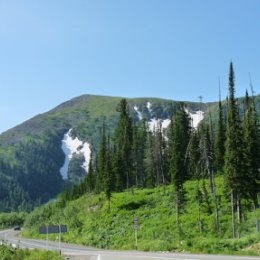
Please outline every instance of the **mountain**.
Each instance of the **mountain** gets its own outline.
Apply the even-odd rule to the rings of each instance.
[[[117,122],[119,113],[116,110],[121,97],[112,97],[88,95],[83,95],[63,103],[52,110],[46,113],[38,115],[27,121],[5,132],[0,135],[0,211],[7,211],[21,209],[29,210],[36,205],[42,204],[53,198],[68,184],[78,182],[86,173],[91,153],[95,155],[97,149],[100,132],[103,122],[107,125],[108,131],[112,132]],[[154,98],[136,98],[127,100],[132,118],[137,122],[143,118],[147,119],[151,131],[161,119],[162,124],[165,128],[169,124],[169,120],[177,101]],[[199,122],[203,117],[207,118],[208,107],[211,107],[213,121],[217,110],[217,103],[211,103],[185,102],[185,106],[190,115],[193,120],[193,126],[196,127]],[[260,113],[260,95],[255,98],[258,110]]]

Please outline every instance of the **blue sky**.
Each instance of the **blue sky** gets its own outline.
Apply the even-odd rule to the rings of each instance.
[[[260,1],[256,0],[142,0],[36,0],[0,0],[0,132],[12,127],[37,114],[47,111],[62,102],[82,94],[93,94],[132,97],[158,97],[170,99],[197,101],[199,95],[203,95],[205,101],[214,101],[218,99],[218,78],[220,78],[222,95],[227,95],[229,61],[233,61],[235,68],[237,96],[242,96],[249,85],[249,71],[251,74],[255,91],[260,93]]]

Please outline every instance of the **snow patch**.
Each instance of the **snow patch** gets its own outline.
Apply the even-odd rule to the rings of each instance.
[[[159,126],[159,120],[152,118],[148,123],[149,129],[151,132],[155,131],[158,126]]]
[[[166,120],[152,118],[148,123],[149,127],[149,131],[153,132],[155,130],[159,127],[160,123],[161,123],[162,130],[167,128],[169,125],[171,121],[170,119],[164,119]]]
[[[165,120],[152,118],[148,121],[149,131],[153,132],[154,131],[159,127],[159,124],[161,124],[162,130],[168,128],[170,124],[171,120],[169,119],[163,119]],[[189,112],[187,108],[185,108],[186,113],[188,113],[191,118],[191,125],[193,128],[197,128],[199,124],[203,119],[204,117],[204,112],[200,110],[199,110],[195,112]],[[143,118],[142,115],[137,106],[134,106],[134,109],[137,114],[139,119],[141,120]],[[147,102],[146,105],[147,108],[150,114],[152,114],[152,106],[151,102]]]
[[[152,111],[151,106],[152,106],[151,102],[147,102],[147,105],[146,106],[149,112],[151,113]]]
[[[170,126],[171,120],[169,119],[164,119],[166,120],[162,120],[162,128],[164,129],[168,128],[169,124]]]
[[[191,118],[191,123],[193,128],[197,128],[200,122],[203,120],[204,116],[204,112],[200,110],[199,110],[194,113],[189,113],[189,114]]]
[[[87,173],[89,166],[90,159],[91,157],[91,153],[90,144],[86,142],[86,144],[85,142],[81,150],[80,151],[84,156],[85,157],[85,161],[82,166],[85,170]]]
[[[134,110],[135,110],[138,116],[139,120],[142,120],[143,119],[142,115],[137,106],[134,106]]]
[[[158,128],[161,123],[162,130],[167,128],[169,125],[171,121],[170,119],[159,119],[151,118],[149,122],[148,121],[149,131],[151,131],[152,132]],[[152,113],[152,106],[151,102],[147,102],[146,106],[150,114]]]
[[[188,113],[191,118],[191,126],[196,129],[201,121],[203,120],[204,116],[204,112],[200,110],[199,110],[195,112],[188,112],[190,111],[186,108],[185,107],[185,112]]]
[[[73,157],[73,155],[78,155],[82,154],[84,156],[85,160],[85,161],[82,166],[85,170],[87,172],[89,165],[91,153],[90,146],[90,144],[86,142],[84,143],[80,140],[77,137],[73,139],[71,135],[72,128],[66,133],[65,132],[64,137],[62,141],[62,147],[61,147],[65,155],[65,159],[64,164],[60,170],[61,176],[62,174],[63,179],[68,179],[68,173],[69,163],[70,161]]]

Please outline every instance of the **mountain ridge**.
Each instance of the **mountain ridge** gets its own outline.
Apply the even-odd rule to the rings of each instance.
[[[112,133],[119,116],[116,108],[122,97],[114,97],[86,94],[66,101],[46,112],[38,115],[6,131],[0,135],[0,198],[0,209],[5,211],[14,210],[21,208],[29,209],[34,206],[45,202],[54,197],[67,185],[66,181],[62,180],[60,173],[60,169],[64,163],[66,156],[61,148],[64,135],[72,128],[71,134],[73,138],[78,137],[83,143],[88,142],[93,153],[96,153],[100,132],[103,122],[107,125],[108,131]],[[156,98],[127,98],[131,115],[134,120],[139,121],[139,111],[148,121],[152,120],[155,124],[157,119],[165,120],[169,120],[173,107],[178,101]],[[187,109],[191,112],[195,112],[201,109],[207,115],[208,103],[192,102],[184,102]],[[209,103],[214,118],[216,114],[218,102]],[[260,94],[256,98],[257,108],[260,114]],[[18,188],[18,193],[13,192],[13,186]],[[149,109],[148,102],[152,103],[152,110]],[[77,179],[75,176],[71,179]],[[25,206],[29,203],[29,207]]]

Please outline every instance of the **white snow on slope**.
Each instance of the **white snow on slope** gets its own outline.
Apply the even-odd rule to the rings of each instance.
[[[203,120],[204,116],[204,112],[199,110],[197,111],[195,112],[197,113],[190,113],[189,111],[190,118],[191,116],[192,121],[191,123],[193,128],[197,128],[199,123]]]
[[[137,106],[134,106],[134,110],[135,110],[138,116],[139,120],[142,120],[143,119],[142,115]]]
[[[169,125],[171,121],[169,120],[171,119],[164,119],[166,120],[152,118],[148,123],[149,127],[149,130],[152,132],[158,128],[160,123],[161,123],[162,129],[166,129]]]
[[[169,120],[171,119],[163,119],[165,120],[159,119],[151,118],[149,122],[148,121],[149,129],[149,130],[153,132],[155,130],[158,128],[160,123],[161,123],[162,129],[166,129],[169,125],[171,121]],[[146,106],[150,114],[152,113],[152,106],[151,102],[147,102],[147,105]]]
[[[150,131],[152,132],[155,131],[158,126],[158,122],[159,124],[158,120],[157,120],[153,118],[148,122],[149,130]]]
[[[149,131],[153,132],[154,131],[158,128],[160,123],[161,123],[162,129],[166,129],[170,124],[171,120],[169,119],[163,119],[165,120],[159,119],[151,118],[149,122],[148,121]],[[203,120],[204,116],[204,112],[199,110],[195,112],[189,112],[187,108],[185,108],[186,113],[188,113],[191,118],[191,125],[193,128],[197,128],[199,123]],[[134,106],[134,109],[138,116],[139,120],[142,120],[143,118],[143,117],[137,106]],[[147,108],[150,114],[152,113],[152,106],[151,102],[147,102],[146,105]]]
[[[71,135],[72,128],[66,133],[65,132],[64,137],[62,141],[62,149],[65,155],[65,160],[64,164],[60,170],[61,176],[62,174],[63,179],[68,179],[68,173],[69,163],[75,154],[81,154],[85,157],[85,161],[82,166],[85,170],[86,171],[88,170],[88,166],[89,166],[91,152],[89,143],[84,143],[77,138],[77,137],[73,139]]]
[[[152,112],[151,106],[152,106],[150,102],[147,102],[147,108],[150,113]]]
[[[169,119],[164,119],[166,120],[162,120],[162,128],[165,129],[170,125],[171,120]]]

